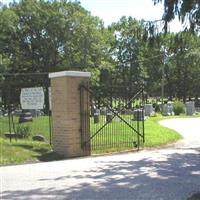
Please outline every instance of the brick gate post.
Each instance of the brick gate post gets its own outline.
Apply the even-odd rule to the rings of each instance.
[[[82,82],[89,80],[90,74],[89,72],[67,71],[63,71],[61,72],[49,73],[49,77],[51,80],[51,92],[52,114],[52,119],[53,133],[52,140],[53,150],[57,153],[64,155],[66,158],[71,157],[87,156],[91,153],[83,150],[81,146],[81,125],[80,102],[80,94],[79,87]],[[87,104],[88,102],[88,98],[84,98],[84,103]],[[89,135],[89,130],[85,130]]]

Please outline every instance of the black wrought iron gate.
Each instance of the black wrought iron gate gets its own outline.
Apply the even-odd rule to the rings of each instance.
[[[143,145],[145,141],[144,124],[144,95],[143,88],[133,88],[129,86],[99,86],[89,87],[88,83],[80,85],[81,128],[81,134],[82,146],[86,151],[90,150],[94,153],[108,152],[113,151],[118,151],[130,149],[138,149]],[[83,101],[84,97],[88,99],[88,105],[84,104]],[[91,130],[88,135],[87,130]],[[90,110],[87,113],[86,110]],[[84,108],[86,107],[90,109]]]

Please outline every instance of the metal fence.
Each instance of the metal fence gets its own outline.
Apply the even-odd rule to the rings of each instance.
[[[82,97],[86,93],[88,94],[90,113],[82,113],[82,142],[83,146],[86,150],[90,149],[94,153],[117,151],[128,149],[139,149],[143,145],[144,141],[144,96],[143,89],[134,88],[127,86],[118,86],[112,87],[108,86],[94,87],[89,87],[86,84],[81,86],[80,90]],[[88,134],[83,131],[88,129],[88,125],[90,130],[90,135],[88,138]],[[89,116],[90,118],[89,124],[84,118],[87,119]],[[81,109],[84,110],[83,105],[81,105]]]
[[[1,75],[0,86],[0,137],[8,138],[11,142],[14,138],[14,140],[23,139],[32,140],[45,141],[51,144],[51,137],[52,133],[51,122],[51,113],[49,101],[50,82],[49,81],[48,74],[44,73],[36,74],[7,74]]]

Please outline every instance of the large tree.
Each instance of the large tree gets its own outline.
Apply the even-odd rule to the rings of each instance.
[[[178,16],[180,21],[184,24],[187,20],[190,24],[190,28],[193,30],[198,30],[200,25],[200,1],[198,0],[164,0],[164,9],[163,19],[165,20],[165,29],[167,28],[167,24],[177,16]],[[155,4],[162,2],[163,2],[163,0],[153,0]]]
[[[0,52],[3,58],[10,58],[10,65],[9,67],[12,72],[48,72],[57,71],[65,69],[86,70],[99,66],[104,56],[104,50],[106,44],[103,38],[104,27],[102,21],[96,17],[92,17],[89,12],[84,9],[78,2],[59,1],[51,1],[23,0],[18,3],[11,3],[9,7],[0,7],[0,27],[1,31],[0,38]]]
[[[4,84],[4,88],[12,88],[12,93],[19,92],[19,87],[33,87],[39,85],[48,85],[48,77],[45,73],[64,70],[74,70],[91,71],[98,75],[99,69],[103,62],[110,62],[110,58],[107,53],[109,46],[110,33],[104,28],[103,23],[98,17],[94,17],[77,2],[72,2],[65,0],[61,1],[29,0],[20,0],[22,1],[10,3],[8,7],[3,5],[0,6],[0,72],[16,74],[16,73],[25,74],[25,75],[0,77],[0,85]],[[31,74],[37,74],[37,76]]]

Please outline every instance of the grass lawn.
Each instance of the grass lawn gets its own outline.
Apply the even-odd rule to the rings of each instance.
[[[39,142],[31,141],[31,139],[18,139],[16,142],[13,138],[11,143],[8,139],[3,137],[3,130],[1,126],[0,143],[0,165],[11,164],[18,164],[39,161],[49,161],[62,159],[62,156],[55,154],[52,150],[50,145],[46,142]],[[158,123],[159,120],[172,118],[174,117],[166,117],[159,116],[155,117],[148,118],[145,122],[145,142],[144,147],[146,148],[159,146],[174,142],[182,138],[180,135],[174,131],[164,127],[160,126]],[[46,137],[48,137],[48,120],[46,117],[42,117],[34,121],[34,126],[32,123],[32,129],[34,135],[39,130],[44,132]],[[103,151],[93,151],[93,153],[102,153],[121,150],[129,149],[133,148],[132,146],[121,149],[113,148],[104,148]],[[105,142],[106,140],[109,141],[109,136],[105,137],[101,133],[101,136],[96,137],[93,142],[97,143],[101,141]],[[123,132],[120,137],[120,138],[125,140],[127,137],[127,134],[125,138],[125,136]],[[120,126],[115,127],[119,134]],[[0,119],[0,126],[2,122]],[[184,117],[183,115],[178,117]],[[109,130],[109,127],[106,128]],[[126,132],[129,134],[129,131]]]
[[[50,133],[49,121],[49,117],[47,116],[38,116],[40,117],[35,117],[33,118],[33,122],[27,122],[22,124],[22,125],[29,126],[31,130],[31,136],[38,135],[43,135],[48,142],[50,140],[50,136],[49,131]],[[0,117],[0,137],[3,133],[8,132],[9,132],[9,124],[8,117]],[[18,121],[19,117],[13,117],[13,119],[15,128],[16,130],[18,125],[19,127],[19,125]],[[14,132],[12,122],[11,124],[12,132]]]
[[[49,144],[48,143],[32,141],[28,140],[16,140],[18,141],[13,140],[10,143],[9,139],[1,138],[0,139],[0,150],[1,154],[0,161],[0,165],[13,164],[20,164],[32,162],[37,161],[48,161],[59,160],[63,157],[53,152]]]

